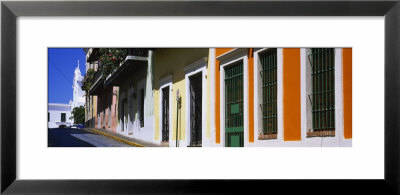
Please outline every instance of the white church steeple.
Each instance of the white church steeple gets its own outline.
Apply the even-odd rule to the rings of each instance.
[[[73,82],[73,87],[72,85],[73,91],[73,99],[71,103],[70,101],[71,107],[71,111],[76,107],[84,106],[85,102],[85,92],[84,92],[81,87],[82,85],[83,76],[82,78],[81,72],[79,66],[79,59],[78,61],[76,69],[75,67]]]

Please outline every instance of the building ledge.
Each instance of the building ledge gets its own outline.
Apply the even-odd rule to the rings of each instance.
[[[89,95],[98,95],[104,88],[104,79],[102,77],[102,72],[100,71],[98,71],[94,79],[95,81],[89,90]]]
[[[134,73],[141,69],[142,68],[147,66],[148,62],[148,57],[138,56],[128,55],[125,59],[112,73],[107,76],[104,83],[106,86],[110,85],[114,86],[118,86],[122,83]]]
[[[264,140],[277,139],[277,133],[270,133],[268,134],[259,134],[258,139],[260,140]]]
[[[220,65],[239,58],[244,56],[248,54],[249,49],[247,48],[236,48],[227,52],[216,57],[217,60],[221,62]]]
[[[307,132],[307,138],[316,137],[335,137],[335,130],[321,130],[319,131],[311,131]]]

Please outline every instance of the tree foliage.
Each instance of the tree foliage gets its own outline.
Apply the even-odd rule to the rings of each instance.
[[[79,106],[81,107],[75,107],[72,112],[71,115],[73,115],[69,118],[72,119],[74,120],[74,124],[84,124],[85,120],[85,110],[83,106]]]
[[[99,60],[101,64],[102,74],[103,78],[105,78],[115,69],[120,65],[120,63],[124,61],[127,55],[127,49],[119,48],[100,48],[99,51]]]
[[[88,71],[86,72],[84,81],[81,88],[83,89],[81,90],[89,91],[91,87],[92,86],[94,81],[93,81],[95,76],[97,72],[92,69],[88,69]]]

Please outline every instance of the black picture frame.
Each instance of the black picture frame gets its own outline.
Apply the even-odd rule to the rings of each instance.
[[[324,194],[360,194],[360,192],[378,192],[382,194],[400,194],[399,159],[400,97],[400,5],[399,0],[373,1],[365,0],[342,0],[338,1],[310,0],[306,1],[298,0],[280,1],[272,0],[250,1],[225,1],[221,0],[209,1],[186,1],[182,0],[166,1],[148,1],[144,0],[134,1],[51,1],[1,1],[1,8],[1,140],[1,192],[7,194],[139,194],[154,193],[158,194],[171,193],[193,194],[214,193],[235,193],[246,192],[253,195],[254,190],[265,190],[290,194],[306,192],[306,194],[321,194],[321,191],[314,189],[325,188]],[[211,180],[65,180],[16,180],[16,125],[17,108],[16,101],[17,71],[16,62],[16,36],[17,30],[16,21],[18,16],[385,16],[385,124],[384,179],[380,180]]]

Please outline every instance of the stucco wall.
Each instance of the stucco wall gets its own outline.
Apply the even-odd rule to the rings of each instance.
[[[343,74],[342,72],[343,78],[343,98],[344,104],[343,102],[344,109],[343,113],[344,123],[344,138],[347,139],[351,139],[352,137],[352,48],[343,48]]]
[[[69,123],[67,124],[70,125],[74,122],[70,119],[69,119],[71,116],[70,106],[67,104],[59,106],[54,104],[50,104],[49,102],[48,112],[50,113],[50,119],[48,122],[48,128],[58,128],[59,125],[55,123],[61,122],[61,113],[66,113],[65,123]]]
[[[220,105],[221,101],[220,92],[220,87],[221,87],[219,82],[220,78],[220,64],[218,60],[214,59],[212,60],[215,60],[215,70],[214,75],[212,75],[215,79],[215,120],[215,142],[216,144],[220,144],[221,142],[221,130],[220,128],[221,120],[219,116],[220,116]],[[234,48],[216,48],[215,51],[215,57],[217,57],[226,53],[232,50]]]
[[[152,108],[153,108],[152,81],[152,65],[148,61],[148,65],[137,69],[133,74],[120,85],[119,90],[117,112],[118,113],[117,120],[118,121],[117,132],[126,136],[135,138],[140,139],[151,142],[154,140],[152,138],[154,133],[153,128],[154,120]],[[141,104],[139,102],[142,95],[144,95],[144,125],[142,128],[141,126],[139,118]],[[141,89],[144,89],[144,94],[139,93]],[[126,101],[125,106],[123,100],[125,99]]]
[[[352,146],[352,135],[351,122],[352,118],[351,107],[351,49],[343,49],[343,58],[341,48],[336,48],[335,64],[336,62],[335,76],[336,106],[335,110],[336,116],[335,128],[336,135],[333,137],[319,137],[307,138],[306,134],[311,118],[310,114],[306,111],[309,106],[306,100],[309,88],[306,84],[309,73],[306,67],[306,49],[302,48],[288,49],[278,48],[277,76],[278,78],[278,132],[277,139],[263,140],[258,139],[258,132],[261,127],[259,121],[260,116],[259,107],[259,65],[257,54],[250,52],[244,61],[244,66],[249,66],[246,73],[246,68],[244,67],[244,81],[254,80],[254,84],[248,83],[244,88],[244,97],[251,98],[252,89],[254,92],[254,103],[247,101],[249,105],[244,111],[245,120],[254,120],[254,128],[251,127],[251,123],[244,124],[244,146],[348,146]],[[215,48],[215,62],[210,80],[215,82],[212,90],[216,93],[210,97],[211,108],[215,108],[213,114],[215,117],[210,120],[211,129],[216,129],[212,131],[210,137],[215,137],[215,142],[210,145],[220,146],[224,145],[223,127],[224,119],[223,111],[224,91],[221,78],[222,64],[217,58],[232,51],[231,49],[223,48]],[[257,49],[258,52],[264,49]],[[254,112],[254,117],[250,116]],[[251,69],[253,64],[254,70]]]
[[[160,124],[159,126],[160,118],[159,116],[160,112],[159,105],[160,93],[160,87],[159,80],[169,75],[172,75],[172,88],[171,92],[172,106],[168,109],[172,109],[172,127],[169,139],[173,141],[176,140],[176,136],[177,118],[178,116],[178,140],[180,140],[180,145],[186,143],[186,130],[185,128],[187,120],[185,116],[187,111],[186,104],[186,91],[184,67],[193,63],[200,59],[208,56],[208,49],[183,49],[178,48],[174,49],[159,49],[155,51],[154,56],[154,107],[155,127],[154,140],[157,142],[161,142],[160,133]],[[177,109],[176,92],[178,88],[181,99],[181,107],[179,110],[177,116]]]

